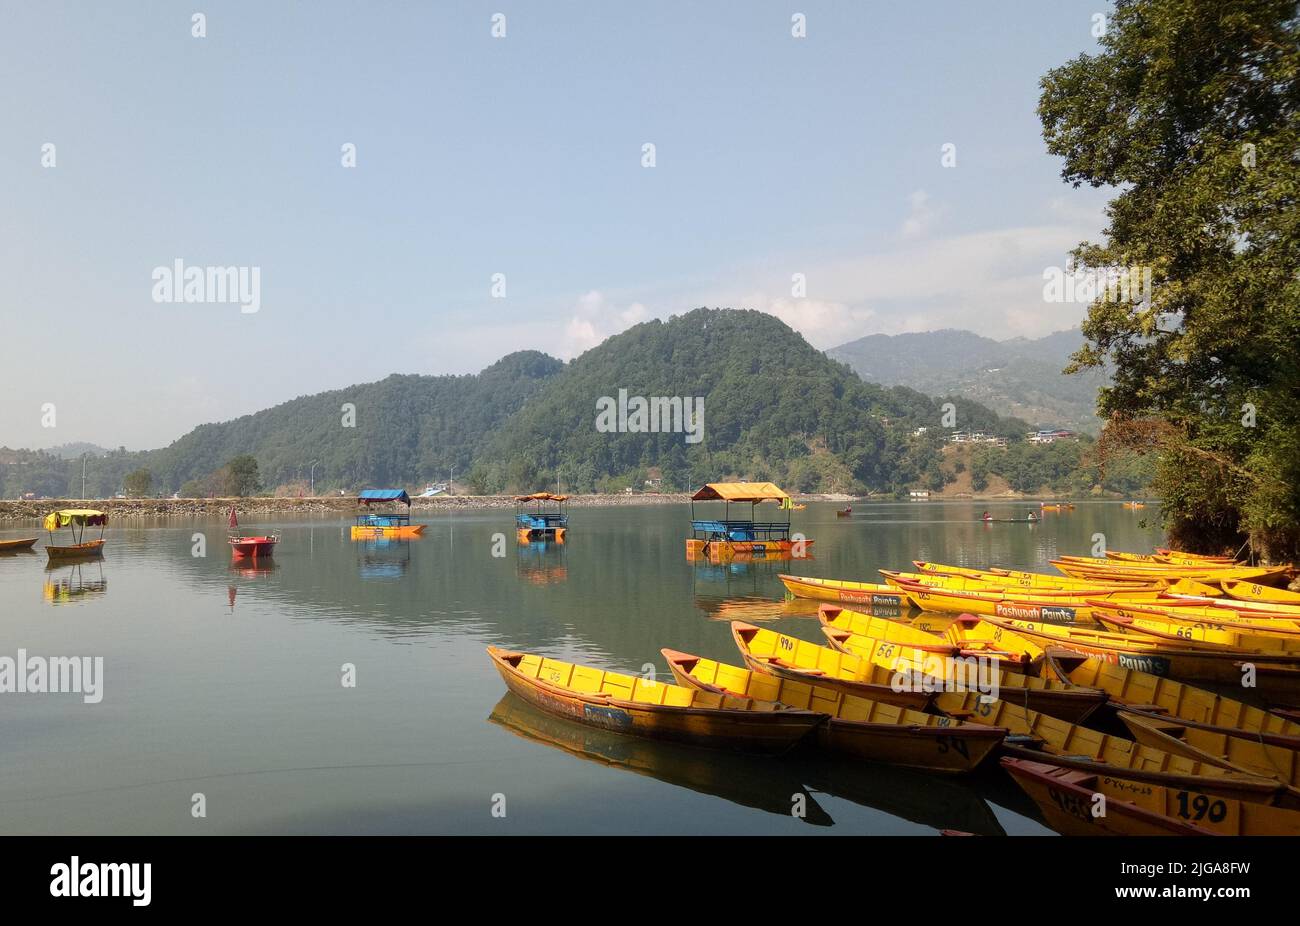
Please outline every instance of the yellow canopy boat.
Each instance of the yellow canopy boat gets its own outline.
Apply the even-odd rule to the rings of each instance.
[[[103,535],[108,516],[102,511],[91,509],[64,509],[47,514],[43,521],[43,527],[49,534],[51,543],[44,547],[50,560],[82,559],[92,557],[101,556],[105,541]],[[69,528],[73,543],[66,545],[54,545],[54,532],[64,527]],[[85,529],[94,526],[100,526],[100,533],[97,538],[85,541]]]

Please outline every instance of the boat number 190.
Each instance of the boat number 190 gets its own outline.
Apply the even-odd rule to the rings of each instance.
[[[1224,801],[1211,798],[1203,794],[1197,794],[1193,799],[1187,791],[1179,791],[1177,795],[1179,816],[1194,821],[1199,821],[1207,817],[1211,822],[1218,823],[1223,821],[1227,815],[1227,808]]]

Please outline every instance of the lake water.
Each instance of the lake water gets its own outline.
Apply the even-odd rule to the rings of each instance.
[[[813,504],[795,515],[796,527],[816,541],[809,561],[692,565],[684,555],[688,510],[676,505],[573,509],[564,546],[516,546],[509,509],[427,515],[424,537],[410,543],[353,543],[344,518],[242,524],[284,530],[271,568],[232,566],[222,520],[110,527],[104,561],[46,569],[45,554],[0,557],[0,656],[103,656],[103,699],[95,705],[74,694],[0,693],[0,834],[364,833],[919,834],[947,827],[988,834],[1046,833],[1026,798],[995,768],[971,781],[932,776],[805,754],[760,759],[662,744],[584,728],[540,714],[506,692],[483,650],[491,643],[636,673],[649,663],[666,679],[661,646],[738,663],[726,620],[770,621],[772,629],[820,642],[814,609],[783,604],[778,572],[875,580],[877,568],[907,568],[912,559],[1039,569],[1059,553],[1088,554],[1098,532],[1112,549],[1147,551],[1160,540],[1155,510],[1126,511],[1116,503],[1086,503],[1034,525],[976,523],[982,509],[1003,517],[1024,516],[1027,505],[924,502],[856,505],[853,519],[836,519],[833,504]],[[206,533],[208,556],[191,555],[197,532]],[[808,802],[803,820],[790,814],[795,793]],[[355,688],[342,685],[344,663],[355,666]],[[493,557],[495,533],[505,534],[505,557]],[[492,816],[494,795],[504,795],[506,815]],[[202,794],[207,816],[193,816],[195,794]],[[33,533],[5,528],[0,539]]]

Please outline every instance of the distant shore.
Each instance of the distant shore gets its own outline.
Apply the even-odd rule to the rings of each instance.
[[[109,513],[112,521],[178,518],[208,518],[225,515],[233,505],[240,516],[253,516],[336,513],[350,516],[359,509],[355,496],[317,496],[313,497],[235,497],[192,499],[87,499],[0,500],[0,524],[38,523],[49,512],[65,508],[93,508]],[[570,496],[566,504],[572,507],[606,507],[688,503],[691,497],[687,493],[621,494],[578,494]],[[413,509],[418,512],[434,512],[447,510],[503,508],[514,507],[514,495],[475,496],[471,495],[442,495],[428,498],[412,498]],[[794,496],[798,502],[821,501],[841,504],[865,499],[841,494],[809,494]],[[934,500],[1015,502],[1034,503],[1037,499],[1000,495],[949,499],[937,496]],[[896,501],[881,497],[875,501]]]

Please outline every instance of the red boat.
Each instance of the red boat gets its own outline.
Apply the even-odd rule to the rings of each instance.
[[[250,558],[255,559],[272,556],[275,545],[280,541],[280,533],[276,531],[268,535],[246,536],[232,532],[228,539],[234,559]],[[228,526],[233,529],[238,527],[235,508],[231,507]]]

